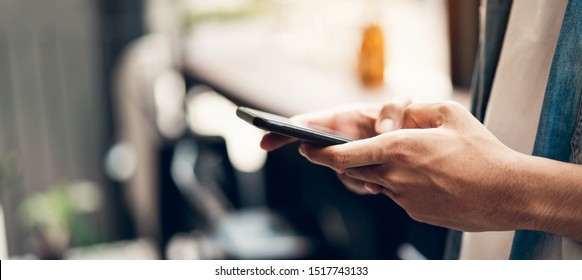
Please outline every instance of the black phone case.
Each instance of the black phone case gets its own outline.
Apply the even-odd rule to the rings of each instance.
[[[253,112],[268,114],[268,113],[244,107],[239,107],[236,112],[237,116],[252,125],[261,129],[286,136],[313,143],[324,146],[348,143],[352,141],[352,140],[339,136],[319,131],[301,127],[288,124],[259,115]]]

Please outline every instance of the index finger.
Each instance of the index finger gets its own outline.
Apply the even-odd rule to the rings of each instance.
[[[398,144],[404,142],[408,134],[413,133],[412,129],[408,129],[405,135],[402,130],[385,133],[368,139],[359,140],[344,144],[323,147],[307,143],[302,144],[299,151],[310,161],[317,164],[329,167],[339,172],[343,172],[345,169],[349,168],[387,163],[402,147]]]
[[[278,134],[270,132],[267,132],[262,138],[260,143],[260,147],[265,150],[268,151],[272,151],[277,149],[280,148],[285,145],[293,142],[297,140],[297,139]]]

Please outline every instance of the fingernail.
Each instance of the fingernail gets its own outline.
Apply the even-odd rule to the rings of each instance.
[[[381,121],[379,125],[379,132],[389,132],[393,130],[394,128],[394,121],[391,119],[385,119]]]

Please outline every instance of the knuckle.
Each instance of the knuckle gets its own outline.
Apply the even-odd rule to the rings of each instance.
[[[395,201],[397,202],[398,201],[402,199],[402,195],[399,193],[392,190],[391,193],[391,198]]]
[[[328,157],[328,161],[331,166],[333,167],[342,169],[343,168],[347,165],[347,162],[348,158],[346,153],[338,149],[331,149],[330,147],[330,152]]]
[[[436,109],[441,115],[445,115],[445,116],[449,115],[452,111],[453,109],[450,103],[448,102],[442,102],[437,105]]]
[[[402,133],[394,133],[391,137],[393,138],[391,144],[385,146],[384,154],[388,155],[396,161],[408,163],[412,159],[409,151],[411,150],[411,141],[410,137]]]
[[[391,186],[396,187],[402,186],[404,182],[401,177],[396,175],[393,173],[389,173],[384,176],[384,180],[387,184]]]
[[[393,152],[392,157],[393,160],[399,163],[409,164],[410,163],[414,160],[412,155],[405,149],[398,149]]]
[[[392,102],[384,104],[380,112],[380,118],[383,118],[393,116],[403,116],[405,113],[407,109],[408,103],[400,102]]]
[[[446,101],[439,103],[439,105],[437,107],[438,112],[446,116],[458,111],[463,108],[458,102],[450,101]]]

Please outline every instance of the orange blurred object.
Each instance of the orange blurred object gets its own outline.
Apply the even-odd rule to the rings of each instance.
[[[364,30],[364,34],[358,60],[358,73],[361,81],[365,87],[374,88],[381,86],[384,80],[384,39],[382,31],[378,25],[373,24],[368,26]]]

